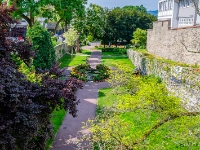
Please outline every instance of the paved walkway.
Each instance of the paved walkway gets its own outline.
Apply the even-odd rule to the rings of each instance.
[[[91,133],[87,130],[83,130],[81,127],[83,126],[82,122],[87,122],[88,118],[93,119],[95,116],[95,111],[97,102],[98,94],[98,90],[101,88],[105,88],[110,86],[107,82],[101,82],[97,83],[93,82],[88,82],[83,84],[83,89],[79,89],[76,94],[77,98],[81,100],[78,106],[78,117],[74,118],[71,115],[67,114],[64,119],[59,131],[56,136],[55,140],[53,144],[52,150],[74,150],[78,149],[78,146],[85,144],[83,143],[78,143],[78,139],[79,135]],[[93,50],[91,56],[88,60],[88,62],[91,66],[91,67],[95,68],[98,63],[99,65],[101,58],[101,51],[97,51]],[[84,148],[87,149],[89,148]]]

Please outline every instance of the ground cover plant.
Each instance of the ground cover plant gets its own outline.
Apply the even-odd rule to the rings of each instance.
[[[113,71],[111,74],[110,80],[111,88],[107,89],[103,89],[99,91],[97,114],[96,118],[85,123],[83,128],[91,130],[93,137],[88,138],[91,142],[94,149],[137,149],[141,150],[146,149],[161,149],[165,150],[172,149],[182,150],[191,149],[197,150],[200,146],[200,128],[199,124],[200,120],[200,112],[188,112],[184,107],[184,103],[178,98],[173,96],[173,94],[167,91],[160,78],[153,76],[140,77],[135,75],[126,67],[122,65],[118,65],[118,69]]]
[[[77,89],[82,87],[81,83],[72,78],[69,80],[58,80],[62,73],[57,65],[53,65],[47,70],[39,70],[36,72],[31,66],[33,65],[31,61],[34,55],[31,45],[26,41],[18,43],[14,43],[6,38],[9,37],[10,25],[15,23],[10,15],[13,9],[0,9],[0,81],[0,150],[31,149],[44,149],[47,141],[52,135],[52,125],[50,121],[52,112],[58,108],[67,110],[72,116],[76,116],[78,100],[76,99],[75,92]],[[27,68],[20,68],[23,70],[20,70],[13,59],[13,54],[21,60]],[[26,77],[29,72],[33,72],[32,76]]]
[[[88,81],[94,81],[96,82],[103,81],[109,77],[109,75],[110,69],[106,66],[102,64],[98,64],[96,67],[96,69],[91,68],[89,64],[83,64],[85,65],[80,65],[75,67],[75,68],[72,69],[71,76],[83,81],[87,82]]]

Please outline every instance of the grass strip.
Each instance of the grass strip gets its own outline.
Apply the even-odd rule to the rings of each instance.
[[[59,129],[62,124],[62,122],[66,114],[66,111],[63,109],[59,110],[56,111],[56,109],[52,114],[51,122],[52,122],[54,128],[53,133],[55,135],[56,135]],[[52,138],[48,140],[47,144],[45,149],[48,150],[50,149],[53,143],[54,139],[55,138]]]

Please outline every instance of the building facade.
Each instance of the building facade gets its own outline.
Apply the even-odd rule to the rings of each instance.
[[[159,0],[158,3],[158,20],[162,21],[163,20],[169,20],[169,27],[173,28],[177,28],[189,26],[193,26],[199,24],[200,24],[200,16],[196,13],[192,0]]]

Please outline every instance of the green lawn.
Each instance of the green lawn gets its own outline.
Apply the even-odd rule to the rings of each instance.
[[[79,54],[91,55],[91,52],[87,50],[82,49],[81,53]]]
[[[102,58],[101,62],[106,65],[109,66],[113,66],[114,63],[118,63],[123,64],[123,65],[128,67],[133,70],[134,66],[130,60],[127,56],[126,54],[123,54],[111,52],[102,52]]]
[[[62,124],[62,122],[66,114],[66,112],[63,108],[62,110],[58,110],[58,111],[55,110],[52,114],[51,122],[52,122],[54,128],[53,133],[55,136],[57,132],[58,132],[59,128]],[[47,143],[46,150],[49,150],[50,149],[52,144],[54,140],[54,138],[50,139]]]
[[[98,107],[108,107],[113,105],[113,104],[116,100],[117,96],[113,94],[115,93],[112,92],[112,88],[106,88],[104,89],[100,89],[98,95]]]
[[[91,52],[86,50],[82,50],[82,53],[77,53],[71,60],[71,55],[67,54],[62,57],[62,58],[57,61],[60,63],[61,63],[61,68],[75,66],[82,64],[85,64],[86,63],[86,59],[87,55],[90,55],[91,53]]]

